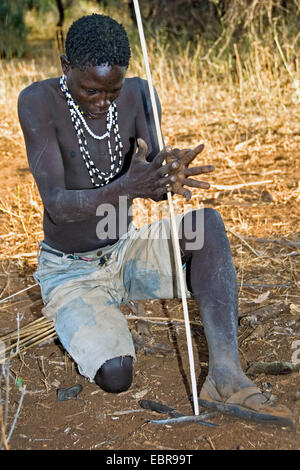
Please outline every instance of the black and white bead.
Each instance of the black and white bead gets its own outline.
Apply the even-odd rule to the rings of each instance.
[[[100,136],[95,135],[88,126],[80,109],[72,97],[68,89],[65,75],[62,75],[60,79],[60,87],[67,101],[71,118],[73,124],[77,135],[80,151],[91,179],[92,183],[95,187],[100,187],[105,185],[120,172],[123,162],[123,147],[118,125],[118,113],[116,104],[112,103],[109,108],[106,120],[106,132]],[[99,140],[108,139],[108,151],[110,158],[110,169],[107,171],[102,171],[97,168],[92,160],[88,150],[87,142],[82,125],[83,124],[86,131],[95,139]],[[114,154],[112,153],[111,140],[111,129],[113,129],[115,144]]]

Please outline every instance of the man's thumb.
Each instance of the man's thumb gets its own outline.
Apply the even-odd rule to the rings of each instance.
[[[137,154],[141,159],[146,160],[147,152],[148,148],[147,144],[142,138],[138,138],[137,141],[138,147]]]

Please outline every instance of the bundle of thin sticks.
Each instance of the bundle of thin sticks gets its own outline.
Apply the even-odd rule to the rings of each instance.
[[[32,347],[40,344],[46,341],[55,337],[56,335],[54,324],[51,320],[49,320],[44,317],[41,317],[23,327],[12,332],[0,338],[0,340],[4,346],[1,352],[5,358],[8,354],[11,359],[21,353],[23,353]]]

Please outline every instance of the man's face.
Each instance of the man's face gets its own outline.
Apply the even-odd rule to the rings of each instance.
[[[125,79],[126,67],[104,65],[102,66],[93,66],[87,67],[81,70],[77,67],[69,68],[63,71],[67,78],[67,83],[70,93],[81,109],[85,113],[91,118],[96,119],[106,114],[111,103],[119,96]]]

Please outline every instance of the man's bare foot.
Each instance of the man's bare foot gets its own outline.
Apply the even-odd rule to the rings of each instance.
[[[270,403],[262,393],[248,377],[243,372],[240,368],[229,368],[227,365],[223,367],[211,368],[200,393],[199,400],[199,404],[207,408],[213,409],[239,418],[279,425],[295,426],[291,412],[286,406],[278,404]]]
[[[213,367],[209,374],[215,384],[216,389],[224,401],[229,398],[234,394],[240,391],[241,389],[249,387],[256,387],[255,383],[248,378],[241,368],[236,368],[226,366],[219,366]],[[261,404],[266,402],[267,399],[262,393],[254,395],[250,398],[247,401],[248,406],[256,408]]]

